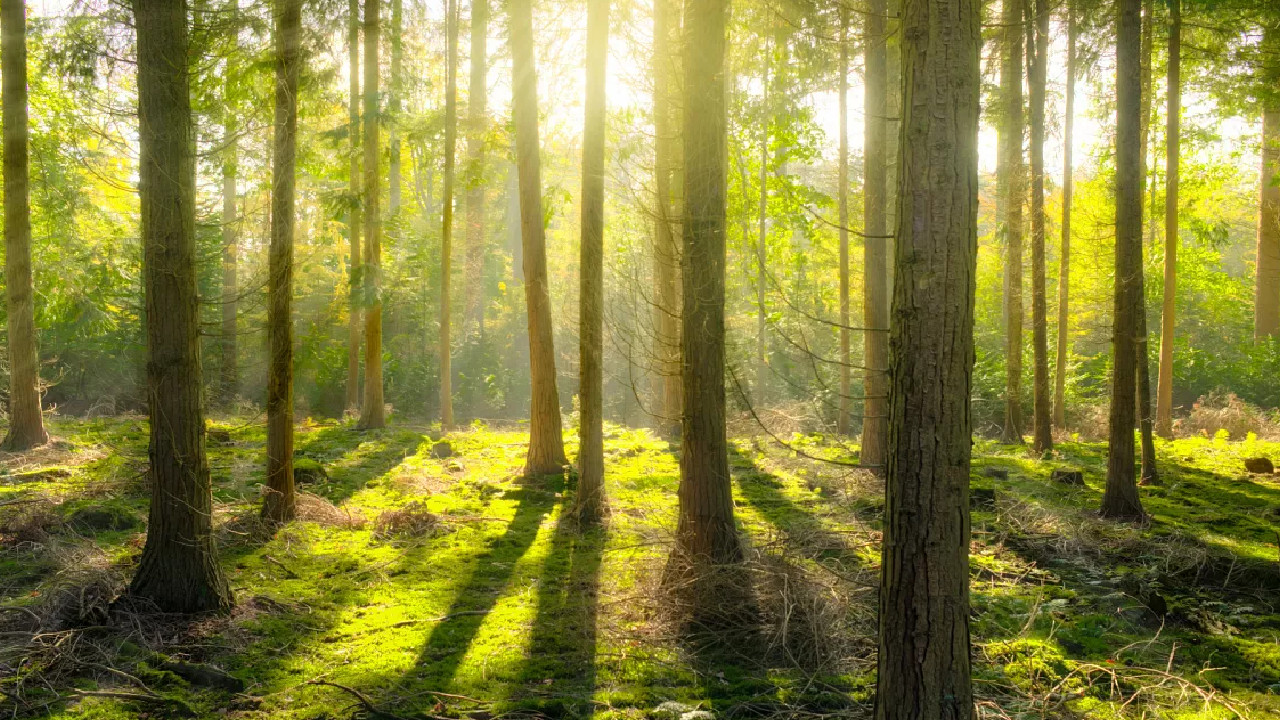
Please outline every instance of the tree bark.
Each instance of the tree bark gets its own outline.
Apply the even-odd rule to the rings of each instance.
[[[352,204],[347,216],[347,225],[349,245],[348,272],[349,287],[348,360],[345,408],[353,409],[359,406],[360,385],[361,313],[363,303],[361,257],[361,236],[360,143],[360,33],[359,0],[349,0],[348,39],[349,69],[349,189]]]
[[[560,407],[557,391],[553,332],[546,263],[546,248],[541,189],[537,93],[531,0],[509,0],[509,31],[513,66],[513,88],[512,107],[519,185],[524,282],[527,306],[531,387],[530,440],[524,473],[530,476],[559,473],[567,463],[564,451]]]
[[[1063,150],[1064,162],[1062,200],[1061,242],[1059,258],[1057,338],[1053,411],[1053,426],[1062,429],[1066,429],[1066,381],[1069,346],[1069,329],[1071,229],[1071,218],[1073,195],[1073,138],[1077,52],[1077,30],[1074,4],[1072,0],[1066,0],[1067,24],[1067,51]]]
[[[268,278],[268,332],[269,362],[267,392],[267,483],[262,514],[264,518],[277,523],[291,521],[296,513],[293,465],[294,436],[293,383],[293,342],[292,309],[296,166],[297,98],[300,70],[301,0],[279,0],[276,34],[276,74],[272,204]]]
[[[212,534],[212,500],[209,468],[205,454],[194,226],[195,152],[190,104],[187,8],[184,0],[134,0],[137,41],[139,136],[140,141],[139,180],[147,342],[147,376],[150,429],[149,457],[152,492],[146,543],[129,592],[166,612],[226,611],[232,606],[232,595],[217,560]]]
[[[10,384],[9,427],[2,447],[9,451],[22,451],[45,443],[49,440],[43,424],[39,383],[39,365],[34,314],[29,193],[28,123],[25,0],[3,0],[0,4],[0,72],[3,76],[3,169],[5,264]]]
[[[452,429],[454,422],[452,395],[451,342],[451,325],[452,245],[457,116],[456,81],[458,61],[458,15],[457,0],[446,0],[446,74],[444,172],[442,202],[441,261],[439,336],[440,375],[439,379],[440,413],[442,429],[448,431]]]
[[[1044,454],[1052,449],[1050,393],[1048,364],[1046,262],[1046,222],[1044,202],[1045,187],[1044,178],[1045,101],[1050,12],[1047,0],[1027,0],[1027,19],[1030,104],[1030,157],[1032,180],[1031,206],[1032,242],[1032,301],[1034,377],[1033,388],[1033,453]]]
[[[1255,337],[1257,341],[1280,335],[1280,187],[1275,180],[1280,171],[1280,104],[1273,96],[1264,105],[1262,115],[1262,139],[1260,209],[1256,257],[1255,320]],[[1280,52],[1280,30],[1268,25],[1264,30],[1263,47],[1269,56]],[[1265,81],[1274,86],[1280,79],[1280,61],[1271,60],[1262,71]]]
[[[465,195],[466,217],[466,244],[463,281],[463,336],[467,343],[477,342],[483,331],[484,307],[483,269],[486,244],[485,211],[486,194],[485,173],[485,136],[487,128],[487,70],[488,0],[471,0],[470,55],[470,73],[468,99],[466,188]],[[476,412],[476,399],[466,401],[470,411]]]
[[[1023,40],[1022,11],[1018,0],[1002,0],[1003,41],[1001,45],[1001,96],[1004,112],[1001,122],[999,142],[998,195],[1004,206],[1001,218],[1005,235],[1005,278],[1006,366],[1005,416],[1002,440],[1007,443],[1022,443],[1023,420],[1021,398],[1023,302],[1022,298],[1023,258],[1023,204],[1026,192],[1023,171],[1023,101],[1022,86]]]
[[[585,108],[583,143],[580,267],[580,430],[579,477],[575,511],[580,521],[593,522],[599,520],[603,512],[603,330],[604,284],[603,260],[604,248],[604,183],[606,104],[605,74],[608,52],[609,0],[588,0]]]
[[[224,89],[224,138],[225,146],[222,167],[222,259],[220,357],[220,373],[218,397],[223,404],[230,404],[236,399],[239,384],[237,319],[238,313],[238,274],[237,177],[238,171],[237,108],[233,98],[233,60],[228,58],[225,70]]]
[[[838,208],[840,329],[839,334],[840,369],[837,432],[842,436],[848,436],[851,407],[851,372],[852,364],[850,348],[851,331],[849,258],[848,203],[849,165],[848,132],[848,86],[849,64],[848,31],[848,10],[843,4],[838,9],[840,22],[838,80],[838,109],[839,115],[838,138],[837,197]]]
[[[975,355],[973,335],[976,279],[978,192],[977,147],[980,83],[979,55],[981,3],[976,0],[905,0],[902,11],[904,110],[899,163],[895,290],[891,331],[892,364],[885,518],[880,596],[877,720],[918,720],[925,717],[966,720],[973,715],[968,620],[969,481],[972,427],[970,393]]]
[[[1173,346],[1176,323],[1176,266],[1179,241],[1178,218],[1178,196],[1180,143],[1181,83],[1180,79],[1181,13],[1180,0],[1170,0],[1169,39],[1169,52],[1167,76],[1168,98],[1166,141],[1166,186],[1164,275],[1156,421],[1157,432],[1164,437],[1172,437],[1172,408]]]
[[[1152,85],[1152,66],[1154,46],[1154,17],[1155,7],[1154,0],[1142,0],[1141,45],[1140,68],[1141,78],[1140,164],[1142,182],[1147,190],[1149,205],[1144,207],[1143,217],[1146,224],[1146,233],[1148,244],[1154,246],[1156,224],[1148,219],[1148,212],[1153,213],[1156,199],[1156,186],[1155,175],[1149,171],[1148,157],[1150,150],[1150,131],[1154,107]]]
[[[656,218],[654,232],[654,357],[658,360],[652,388],[656,406],[653,413],[660,433],[667,436],[679,435],[682,401],[680,315],[680,251],[677,240],[678,220],[681,214],[678,198],[679,145],[675,126],[677,122],[674,104],[680,53],[672,49],[679,44],[678,34],[679,22],[674,0],[654,0],[654,45],[653,49],[654,99]]]
[[[887,197],[887,95],[886,0],[870,0],[865,20],[866,44],[864,91],[864,271],[863,325],[868,329],[864,333],[864,407],[860,462],[868,467],[884,467],[888,454],[889,318],[888,247],[886,215]]]
[[[1139,347],[1137,316],[1142,303],[1139,297],[1142,266],[1142,184],[1140,160],[1141,89],[1140,46],[1140,0],[1117,0],[1116,161],[1116,231],[1112,390],[1109,421],[1110,431],[1107,482],[1101,509],[1102,516],[1121,519],[1139,519],[1144,515],[1138,493],[1134,467],[1135,373]]]
[[[358,426],[363,429],[384,428],[385,416],[381,357],[382,353],[381,236],[379,159],[380,155],[379,120],[379,53],[380,29],[379,0],[365,0],[364,87],[363,157],[364,221],[365,238],[362,277],[365,299],[365,377],[363,401]]]

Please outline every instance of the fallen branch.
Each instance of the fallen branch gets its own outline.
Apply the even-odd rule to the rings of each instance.
[[[345,692],[355,697],[364,710],[372,715],[388,718],[392,720],[409,720],[409,719],[383,709],[359,690],[340,684],[322,680],[310,680],[307,684],[311,685],[332,687]]]

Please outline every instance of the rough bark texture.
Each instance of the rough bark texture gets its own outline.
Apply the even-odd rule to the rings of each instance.
[[[683,115],[684,170],[683,275],[683,417],[676,555],[694,563],[724,564],[741,560],[742,548],[735,528],[726,441],[724,323],[726,247],[726,116],[724,75],[728,8],[727,0],[687,0],[685,4],[685,37]]]
[[[838,145],[837,188],[839,253],[839,310],[840,314],[839,345],[840,358],[839,399],[837,422],[837,432],[841,435],[848,435],[850,428],[852,362],[850,348],[851,325],[850,300],[848,206],[849,164],[848,133],[848,86],[849,64],[848,31],[848,9],[842,4],[839,8],[840,33],[839,37],[838,96]]]
[[[679,143],[677,134],[676,93],[680,53],[672,48],[679,45],[678,35],[679,23],[675,0],[654,0],[654,43],[652,60],[654,80],[655,175],[654,282],[654,355],[656,366],[652,389],[655,405],[653,412],[659,432],[664,435],[675,436],[679,434],[682,403],[680,316],[680,251],[677,240],[681,213],[678,196]]]
[[[349,189],[353,204],[347,215],[347,226],[349,245],[348,271],[349,289],[348,358],[346,389],[346,409],[358,408],[360,389],[359,382],[361,337],[361,311],[363,303],[361,261],[361,243],[360,142],[360,23],[359,0],[349,0],[348,39],[349,67]]]
[[[1044,141],[1045,137],[1045,102],[1050,9],[1047,0],[1027,0],[1029,85],[1030,93],[1030,158],[1032,182],[1031,203],[1032,247],[1033,386],[1033,451],[1042,454],[1052,449],[1051,417],[1047,332],[1046,245]]]
[[[458,20],[457,0],[446,0],[446,81],[444,159],[442,206],[440,304],[439,313],[439,356],[440,360],[439,393],[441,425],[445,431],[452,429],[454,422],[452,395],[451,341],[452,287],[452,251],[457,112]]]
[[[1163,268],[1163,294],[1156,419],[1156,430],[1163,437],[1172,437],[1172,408],[1173,346],[1176,322],[1176,267],[1179,238],[1178,224],[1181,91],[1180,68],[1181,46],[1181,13],[1180,0],[1169,0],[1169,51],[1167,75],[1166,183],[1165,224],[1165,254]]]
[[[575,509],[581,521],[595,521],[601,517],[603,509],[603,393],[604,214],[605,113],[606,109],[605,71],[608,53],[609,0],[588,0],[585,108],[583,142],[580,265],[580,427],[579,478]]]
[[[292,296],[295,213],[297,98],[300,69],[301,0],[279,0],[275,31],[276,69],[273,180],[268,277],[268,343],[269,359],[267,393],[267,483],[262,516],[277,523],[292,520],[296,512],[293,464],[294,441]]]
[[[1002,438],[1004,442],[1021,443],[1023,423],[1021,399],[1023,302],[1022,296],[1023,258],[1023,203],[1026,192],[1023,164],[1023,95],[1022,90],[1023,36],[1020,0],[1002,0],[1002,22],[1004,37],[1001,46],[1001,100],[1003,107],[999,139],[998,196],[1003,205],[1001,220],[1005,237],[1005,277],[1006,370],[1005,419]]]
[[[485,223],[486,186],[485,181],[485,135],[487,127],[487,65],[488,0],[471,0],[470,37],[470,67],[467,127],[467,165],[465,177],[466,244],[463,281],[463,335],[466,342],[477,342],[483,331],[483,271],[486,242]],[[473,413],[477,403],[473,400],[467,403]]]
[[[31,235],[28,184],[28,129],[25,9],[25,0],[3,0],[0,5],[0,72],[3,76],[3,169],[5,264],[10,384],[9,427],[2,447],[10,451],[22,451],[48,442],[48,436],[43,425],[39,384],[39,364],[36,339],[31,258]]]
[[[237,396],[239,383],[237,318],[238,314],[238,237],[237,196],[238,152],[236,107],[233,103],[233,62],[228,59],[224,84],[224,141],[226,145],[222,161],[222,271],[221,294],[221,326],[219,339],[220,371],[218,398],[224,404],[231,404]]]
[[[1143,516],[1135,475],[1134,450],[1135,373],[1138,353],[1138,311],[1142,304],[1138,296],[1142,266],[1142,184],[1140,162],[1141,71],[1140,62],[1140,0],[1117,0],[1116,159],[1116,230],[1112,389],[1109,421],[1110,431],[1107,482],[1102,505],[1102,516],[1135,520]]]
[[[379,165],[380,156],[379,119],[379,45],[380,31],[379,0],[365,0],[364,34],[364,120],[363,127],[364,251],[361,275],[364,292],[365,379],[359,426],[367,430],[385,426],[385,416],[381,357],[382,353],[381,245],[380,188]]]
[[[979,65],[981,4],[976,0],[905,0],[902,12],[904,108],[899,167],[895,290],[890,342],[892,355],[889,444],[881,586],[876,716],[877,720],[968,719],[973,715],[968,620],[969,481],[972,425],[970,392],[975,356],[973,334],[976,279],[978,192],[977,147],[980,77]]]
[[[512,107],[518,172],[524,282],[527,308],[531,387],[530,440],[524,473],[531,476],[560,472],[567,463],[563,445],[561,413],[557,391],[553,332],[546,263],[545,231],[543,221],[535,60],[531,0],[509,0],[509,30],[513,64]]]
[[[865,21],[866,37],[864,95],[864,271],[863,326],[868,329],[864,332],[864,411],[860,463],[870,467],[884,467],[888,450],[889,312],[890,308],[886,211],[887,201],[887,95],[886,4],[884,0],[870,0]]]
[[[1260,205],[1256,258],[1255,314],[1255,339],[1259,340],[1280,335],[1280,187],[1275,180],[1280,171],[1280,104],[1273,93],[1263,108]],[[1263,45],[1270,57],[1280,52],[1280,29],[1269,26],[1264,30]],[[1262,72],[1265,80],[1274,86],[1280,79],[1280,60],[1269,59]]]
[[[1053,411],[1053,425],[1058,428],[1066,428],[1066,381],[1069,345],[1069,305],[1070,295],[1071,219],[1073,195],[1073,136],[1077,49],[1077,30],[1073,1],[1066,0],[1067,24],[1067,48],[1063,152],[1064,160],[1062,202],[1061,240],[1059,258],[1057,338]]]
[[[146,543],[129,592],[167,612],[226,611],[232,606],[232,596],[217,560],[212,536],[210,475],[204,445],[204,422],[195,263],[194,205],[195,151],[189,91],[187,6],[183,0],[134,0],[137,37],[140,158],[139,167],[147,345],[147,376],[150,429],[149,457],[152,492]]]

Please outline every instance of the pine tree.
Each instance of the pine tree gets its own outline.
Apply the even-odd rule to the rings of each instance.
[[[457,0],[446,0],[446,87],[445,110],[444,165],[442,208],[439,340],[440,375],[439,379],[440,413],[442,429],[448,432],[454,425],[452,390],[451,290],[452,280],[452,250],[457,112],[458,20]]]
[[[865,22],[864,141],[864,285],[863,309],[865,365],[863,427],[860,461],[865,466],[884,467],[887,458],[889,406],[888,387],[890,307],[886,210],[887,202],[887,97],[886,4],[884,0],[869,0]]]
[[[365,376],[363,400],[358,426],[364,429],[382,428],[385,424],[384,393],[382,373],[382,303],[381,291],[382,275],[380,188],[379,86],[380,0],[365,0],[364,35],[364,99],[363,130],[364,250],[361,274],[364,291],[364,310]]]
[[[1023,302],[1022,298],[1023,258],[1023,203],[1025,195],[1023,156],[1023,104],[1022,81],[1023,46],[1022,13],[1018,0],[1002,0],[1001,85],[1001,102],[1003,113],[1000,119],[999,162],[997,173],[998,197],[1003,206],[1000,217],[1005,239],[1004,306],[1006,330],[1006,370],[1005,417],[1002,440],[1008,443],[1022,443],[1023,420],[1021,398]]]

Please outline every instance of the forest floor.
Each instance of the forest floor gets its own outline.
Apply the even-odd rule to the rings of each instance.
[[[870,473],[812,457],[851,462],[850,450],[818,436],[789,437],[790,447],[754,437],[734,441],[731,460],[738,517],[749,546],[750,629],[729,637],[677,624],[660,582],[674,523],[678,469],[668,445],[644,430],[606,429],[607,496],[611,512],[604,529],[580,531],[567,519],[573,478],[521,480],[525,432],[478,427],[447,435],[448,454],[428,428],[407,423],[368,433],[340,423],[300,423],[297,454],[323,466],[328,476],[304,483],[299,521],[271,535],[257,520],[265,432],[260,418],[217,418],[210,444],[218,546],[238,603],[232,616],[192,620],[111,609],[140,551],[145,513],[145,419],[54,420],[55,443],[30,453],[0,456],[0,709],[5,715],[50,717],[397,718],[461,717],[774,718],[863,717],[872,711],[882,488]],[[1049,460],[1032,460],[1024,449],[981,441],[975,446],[971,601],[976,690],[983,718],[1050,717],[1280,718],[1280,475],[1246,475],[1243,457],[1280,457],[1280,443],[1199,438],[1159,443],[1162,484],[1141,489],[1151,521],[1140,527],[1097,519],[1105,465],[1103,444],[1063,442]],[[1053,482],[1049,473],[1058,468],[1083,470],[1083,486]]]

